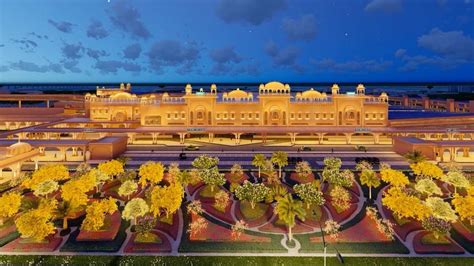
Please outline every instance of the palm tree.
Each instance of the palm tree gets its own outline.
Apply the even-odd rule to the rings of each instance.
[[[404,155],[404,157],[408,160],[410,164],[413,164],[421,162],[426,161],[426,157],[422,154],[422,152],[418,150],[414,150],[413,152],[409,152]]]
[[[279,168],[279,176],[281,179],[282,175],[282,167],[288,165],[288,154],[285,152],[281,151],[277,151],[273,153],[271,158],[271,162],[277,164]]]
[[[378,187],[380,184],[381,183],[379,178],[375,172],[375,171],[367,169],[361,172],[359,177],[360,177],[361,184],[366,185],[369,187],[369,199],[371,199],[371,188],[374,187]]]
[[[289,241],[293,241],[292,232],[292,228],[296,222],[295,218],[298,217],[303,222],[306,214],[305,208],[304,210],[302,201],[298,200],[294,200],[291,194],[287,194],[285,197],[281,197],[278,201],[274,211],[279,217],[282,220],[288,225],[288,231]]]
[[[261,168],[265,165],[266,159],[265,155],[263,154],[255,154],[254,159],[252,161],[252,165],[256,167],[258,167],[258,176],[260,179],[261,175]]]

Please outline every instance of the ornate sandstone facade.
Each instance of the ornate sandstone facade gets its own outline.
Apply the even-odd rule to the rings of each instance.
[[[253,126],[321,126],[383,127],[388,125],[388,97],[384,92],[379,96],[373,96],[365,95],[365,87],[360,83],[354,93],[340,94],[338,85],[334,84],[331,89],[331,95],[311,89],[293,94],[289,85],[278,82],[272,82],[259,85],[258,96],[238,88],[229,92],[218,93],[216,85],[212,84],[209,90],[200,89],[194,92],[190,84],[186,86],[184,95],[152,94],[138,96],[130,92],[130,85],[123,85],[118,89],[98,89],[95,95],[86,94],[86,114],[94,121],[140,122],[141,126],[147,127],[174,126],[186,127]]]

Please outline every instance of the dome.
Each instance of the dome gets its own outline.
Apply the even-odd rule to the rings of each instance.
[[[304,91],[301,96],[304,98],[320,98],[324,97],[320,92],[315,90],[312,87],[311,89]]]
[[[248,96],[247,92],[246,92],[242,90],[239,89],[241,88],[238,88],[228,93],[227,96],[229,98],[247,98]]]
[[[115,94],[111,96],[110,97],[110,98],[117,99],[128,99],[132,98],[132,95],[130,93],[126,92],[121,92],[116,94]]]
[[[277,90],[284,90],[286,89],[284,84],[281,83],[276,81],[272,81],[274,82],[270,82],[264,85],[264,88],[270,90],[274,91]]]
[[[8,147],[7,146],[8,155],[13,156],[22,154],[30,151],[33,149],[31,145],[25,142],[16,142],[18,143],[13,144]]]

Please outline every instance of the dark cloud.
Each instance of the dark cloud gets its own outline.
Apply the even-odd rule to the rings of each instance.
[[[5,45],[4,44],[0,44],[0,48],[5,47]]]
[[[55,27],[58,30],[65,33],[71,33],[73,28],[74,24],[70,23],[71,22],[61,21],[56,21],[49,19],[48,18],[48,23],[49,23]]]
[[[138,58],[140,55],[142,50],[140,44],[136,43],[137,44],[132,44],[126,47],[123,51],[124,56],[125,58],[134,60]]]
[[[98,58],[106,56],[109,54],[106,51],[102,50],[97,50],[89,48],[85,49],[87,50],[86,54],[90,57],[96,59],[100,59]]]
[[[45,73],[47,72],[64,73],[64,70],[60,64],[55,64],[39,65],[35,63],[21,60],[17,62],[11,63],[10,64],[9,68],[13,70],[17,70],[29,72]]]
[[[432,51],[444,57],[453,59],[462,60],[474,60],[474,40],[468,36],[464,35],[464,31],[449,31],[445,32],[437,28],[433,28],[430,33],[423,35],[418,38],[418,44],[419,46]]]
[[[121,1],[117,1],[112,4],[111,3],[110,18],[113,24],[119,29],[136,37],[145,39],[149,38],[151,34],[145,26],[140,19],[140,15],[136,9],[127,2],[123,0]]]
[[[16,44],[18,44],[20,49],[26,52],[33,52],[36,47],[38,47],[37,41],[36,43],[35,41],[28,39],[25,38],[21,39],[11,39],[12,42]]]
[[[163,67],[178,67],[177,72],[185,73],[191,71],[196,62],[199,57],[199,50],[195,44],[182,45],[180,42],[173,40],[163,40],[153,44],[147,54],[149,61],[151,69],[157,72],[161,72]]]
[[[241,74],[253,76],[256,76],[260,74],[259,64],[249,64],[245,65],[240,65],[234,68],[233,73],[237,74]]]
[[[308,41],[313,39],[316,35],[316,20],[315,16],[310,14],[311,15],[305,15],[297,19],[284,19],[282,23],[282,28],[285,33],[290,40],[301,40]]]
[[[372,12],[376,12],[380,11],[389,13],[392,12],[400,11],[402,8],[402,0],[372,0],[365,6],[365,11]]]
[[[451,69],[456,67],[460,65],[468,63],[468,61],[463,59],[457,59],[438,56],[414,55],[409,55],[405,49],[399,49],[395,52],[395,56],[401,60],[403,64],[398,70],[405,71],[414,71],[418,69],[423,66],[435,66],[440,67],[443,69]]]
[[[77,66],[79,62],[78,60],[64,60],[63,62],[62,60],[63,67],[73,73],[80,73],[83,71]]]
[[[292,46],[290,46],[280,49],[272,40],[265,45],[264,49],[265,53],[271,57],[274,65],[280,67],[289,67],[298,72],[304,72],[304,68],[297,63],[297,59],[300,53],[299,48]]]
[[[209,54],[211,59],[215,62],[220,64],[233,63],[238,63],[243,59],[234,51],[234,47],[229,46],[229,47],[216,48],[212,50],[211,50]]]
[[[48,39],[48,36],[46,35],[41,35],[34,32],[32,32],[28,33],[28,34],[33,36],[37,38],[38,39],[42,40],[43,39]]]
[[[94,67],[104,74],[115,74],[121,69],[131,72],[139,72],[142,70],[141,69],[140,65],[129,62],[124,62],[116,60],[109,60],[101,61],[103,60],[98,60],[95,65]]]
[[[65,43],[61,49],[63,54],[65,58],[75,60],[81,58],[85,49],[82,45],[81,43],[73,44],[69,44]]]
[[[3,65],[1,66],[0,67],[0,72],[6,72],[10,70],[8,66],[4,65]]]
[[[87,36],[91,38],[98,39],[102,39],[108,36],[109,34],[109,33],[103,26],[101,22],[96,20],[92,20],[90,25],[88,27],[87,32]]]
[[[310,64],[314,65],[317,71],[342,72],[378,72],[383,71],[392,65],[392,61],[380,60],[354,60],[350,61],[338,62],[332,59],[324,59],[322,60],[310,60]]]
[[[232,65],[230,65],[222,63],[218,63],[214,64],[210,71],[211,74],[218,75],[222,75],[229,74],[232,69],[233,69]]]
[[[265,21],[271,19],[276,12],[285,8],[286,4],[285,0],[237,0],[220,0],[217,5],[216,12],[217,16],[227,23],[239,22],[240,23],[248,23],[254,25],[259,25]]]

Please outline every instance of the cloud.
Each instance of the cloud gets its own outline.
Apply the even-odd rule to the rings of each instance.
[[[119,29],[125,32],[130,34],[135,37],[142,38],[146,39],[150,37],[150,33],[140,19],[140,15],[137,10],[124,0],[114,2],[111,6],[110,17],[113,24]]]
[[[106,51],[102,50],[97,50],[89,48],[85,49],[87,50],[86,54],[90,57],[96,59],[96,60],[100,58],[101,57],[106,56],[109,54]]]
[[[104,28],[102,23],[101,22],[96,20],[92,20],[90,25],[88,27],[87,32],[87,36],[91,38],[98,39],[102,39],[108,36],[109,34],[109,32]]]
[[[282,28],[285,33],[290,40],[301,40],[308,41],[313,39],[316,35],[316,19],[314,15],[309,14],[303,16],[298,19],[284,19],[282,23]]]
[[[0,67],[0,72],[6,72],[10,70],[8,66],[4,65],[3,65],[1,66]]]
[[[253,76],[256,76],[260,74],[259,64],[248,64],[246,65],[240,65],[235,68],[233,72],[233,73],[237,74],[241,74]]]
[[[5,47],[5,45],[4,44],[0,44],[0,48]]]
[[[34,32],[32,32],[28,33],[28,34],[33,36],[37,38],[38,39],[48,39],[48,36],[46,35],[41,35]]]
[[[338,62],[332,59],[314,60],[310,60],[310,64],[314,65],[317,71],[342,72],[380,72],[385,70],[392,65],[392,61],[380,60],[353,60],[342,62]]]
[[[77,67],[77,66],[79,62],[78,60],[64,60],[63,62],[62,60],[63,67],[73,73],[81,73],[82,71],[81,69]]]
[[[225,22],[228,23],[238,22],[239,23],[247,23],[255,26],[259,25],[265,21],[271,19],[276,12],[285,8],[286,4],[285,0],[257,0],[259,1],[251,0],[220,0],[217,5],[216,12],[217,16]]]
[[[210,51],[209,55],[212,60],[217,63],[223,64],[230,63],[238,63],[243,59],[234,51],[234,47],[230,46],[228,46],[229,47],[216,48]]]
[[[199,57],[199,50],[195,44],[182,45],[181,42],[173,40],[163,40],[153,44],[147,54],[149,60],[150,68],[157,72],[161,72],[163,67],[178,67],[177,72],[184,73],[191,71]]]
[[[39,65],[35,63],[21,60],[20,61],[11,63],[10,64],[9,68],[12,70],[17,70],[29,72],[45,73],[47,72],[64,73],[64,70],[60,64],[52,64],[52,63],[45,65]]]
[[[126,47],[123,51],[124,56],[125,58],[134,60],[138,58],[140,55],[142,50],[140,44],[138,43],[134,44],[132,44]]]
[[[265,45],[264,49],[265,53],[271,57],[274,65],[280,67],[289,67],[298,72],[304,72],[304,68],[297,63],[297,59],[300,53],[299,48],[292,46],[290,46],[280,49],[272,40]]]
[[[82,45],[81,43],[73,44],[69,44],[65,43],[61,50],[65,58],[69,59],[73,59],[73,60],[81,58],[83,56],[83,52],[85,49]]]
[[[232,69],[232,65],[225,64],[223,63],[218,63],[214,64],[210,72],[211,74],[218,75],[222,75],[229,74],[229,73]]]
[[[19,48],[24,51],[29,52],[33,52],[36,47],[38,47],[37,41],[36,43],[35,41],[28,39],[25,38],[21,39],[11,39],[12,42],[20,45]]]
[[[365,6],[365,11],[372,12],[377,12],[379,11],[388,13],[400,11],[402,8],[402,0],[372,0]]]
[[[405,71],[413,71],[418,69],[423,66],[436,66],[440,67],[444,69],[451,69],[463,64],[470,63],[466,60],[462,59],[458,59],[443,57],[436,55],[437,56],[415,55],[409,55],[405,49],[399,49],[395,52],[395,56],[400,59],[404,63],[398,70]]]
[[[418,44],[419,46],[432,51],[444,57],[449,58],[461,60],[474,60],[474,40],[468,36],[464,35],[464,31],[448,31],[446,32],[434,27],[428,34],[423,35],[418,38]]]
[[[48,23],[49,23],[55,27],[58,30],[65,33],[71,33],[72,31],[72,27],[75,25],[69,22],[63,21],[56,21],[49,19],[48,18]]]
[[[111,74],[109,73],[115,74],[121,69],[131,72],[139,72],[142,70],[141,69],[140,65],[134,63],[128,62],[124,62],[116,60],[105,60],[107,61],[98,60],[95,65],[94,67],[99,70],[102,74]]]

